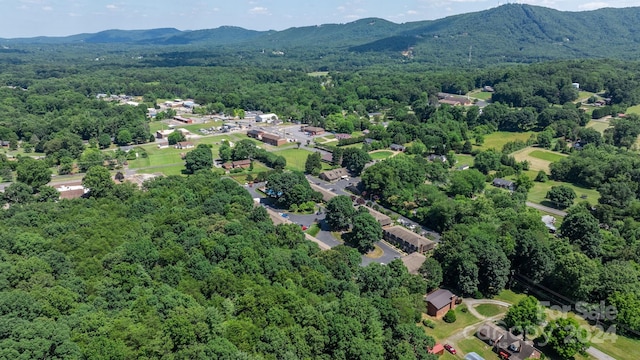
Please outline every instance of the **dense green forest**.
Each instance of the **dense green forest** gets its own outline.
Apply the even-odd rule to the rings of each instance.
[[[282,359],[429,358],[425,349],[434,343],[415,323],[420,319],[425,284],[421,277],[410,275],[399,261],[383,266],[375,264],[362,269],[358,252],[347,247],[321,252],[314,243],[306,241],[298,225],[282,225],[274,227],[264,208],[254,206],[250,195],[232,180],[219,178],[206,172],[188,177],[167,177],[147,183],[144,191],[134,190],[100,193],[101,197],[12,207],[1,214],[0,249],[0,358],[60,358],[123,359],[138,358],[207,359]]]

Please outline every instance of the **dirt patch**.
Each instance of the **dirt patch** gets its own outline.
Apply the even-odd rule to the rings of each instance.
[[[528,147],[518,151],[512,154],[516,160],[520,162],[527,160],[530,164],[530,170],[539,171],[541,170],[550,173],[549,166],[551,163],[550,161],[544,160],[531,156],[530,157],[530,153],[537,150],[542,151],[546,151],[541,149],[532,147]]]

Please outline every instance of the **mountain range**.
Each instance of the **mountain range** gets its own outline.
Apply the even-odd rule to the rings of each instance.
[[[377,18],[367,18],[344,24],[330,24],[291,28],[281,31],[258,31],[229,26],[203,30],[183,31],[171,28],[144,30],[109,30],[91,34],[81,34],[64,37],[44,37],[13,39],[0,39],[0,43],[5,49],[24,44],[114,44],[163,46],[168,45],[195,45],[212,49],[216,46],[286,52],[294,49],[316,51],[320,49],[352,53],[380,52],[430,61],[450,61],[461,64],[466,61],[499,62],[527,62],[560,59],[597,58],[637,59],[640,54],[640,7],[622,8],[608,8],[591,11],[575,12],[565,12],[537,6],[518,4],[507,4],[488,10],[452,16],[436,20],[398,24]]]

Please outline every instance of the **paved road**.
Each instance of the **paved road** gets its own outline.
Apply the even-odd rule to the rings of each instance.
[[[608,355],[599,350],[592,347],[589,347],[586,351],[588,354],[594,357],[599,360],[616,360],[615,358]]]
[[[543,211],[556,215],[561,216],[563,217],[567,215],[567,213],[563,211],[553,208],[534,203],[530,202],[526,202],[526,206],[534,208]]]

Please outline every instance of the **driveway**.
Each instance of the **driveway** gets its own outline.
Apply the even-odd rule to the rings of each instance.
[[[526,202],[526,206],[530,207],[549,213],[559,216],[563,217],[567,215],[567,213],[563,211],[553,208],[538,204],[530,202]]]

